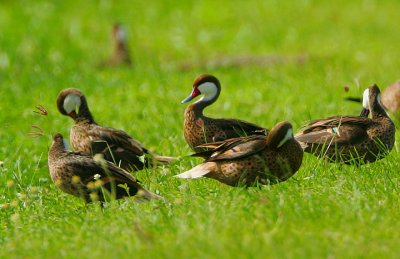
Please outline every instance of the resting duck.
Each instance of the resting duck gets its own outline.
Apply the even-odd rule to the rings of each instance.
[[[393,115],[398,118],[400,118],[400,80],[387,87],[382,93],[381,100],[382,106],[384,109]],[[362,103],[362,98],[352,97],[347,97],[347,100],[358,102]]]
[[[150,167],[159,164],[167,164],[175,158],[155,155],[141,145],[142,144],[131,137],[123,131],[98,125],[95,121],[90,111],[85,97],[79,89],[71,88],[67,88],[60,92],[57,99],[57,107],[61,114],[71,117],[76,122],[71,129],[70,140],[75,151],[79,151],[86,155],[102,153],[107,161],[113,162],[122,168],[129,171],[141,170],[145,167]]]
[[[234,119],[215,119],[204,116],[203,113],[204,108],[214,103],[219,97],[221,90],[220,82],[216,77],[206,74],[201,74],[194,81],[192,93],[180,103],[186,103],[190,101],[194,98],[202,94],[204,95],[201,99],[190,105],[186,109],[184,115],[184,137],[189,146],[196,152],[204,150],[205,149],[197,146],[207,143],[219,141],[232,138],[250,135],[266,135],[268,131],[264,128],[259,126],[242,120]]]
[[[122,25],[118,23],[115,23],[112,30],[112,34],[113,44],[114,48],[112,56],[107,60],[103,61],[100,65],[100,67],[108,67],[124,65],[129,66],[132,64],[130,53],[128,46],[126,35],[126,33]]]
[[[289,122],[281,122],[274,127],[267,136],[261,135],[255,135],[244,137],[230,139],[220,142],[205,144],[200,146],[211,149],[192,155],[202,157],[206,159],[204,163],[198,165],[190,170],[176,176],[179,178],[195,178],[206,177],[214,179],[231,186],[252,186],[257,184],[272,184],[286,180],[292,176],[299,168],[302,162],[303,155],[303,151],[300,145],[293,137],[292,126]]]
[[[124,170],[107,161],[99,159],[97,160],[89,156],[82,155],[78,153],[69,152],[66,148],[61,134],[57,133],[53,136],[53,142],[48,154],[48,165],[51,177],[54,183],[63,191],[67,193],[84,199],[86,202],[99,201],[103,202],[110,199],[118,199],[126,197],[136,196],[140,199],[149,199],[153,198],[160,199],[161,197],[148,191],[142,187],[134,177]]]
[[[395,138],[395,126],[381,105],[380,100],[380,90],[375,84],[365,90],[363,96],[363,109],[360,116],[335,116],[311,121],[294,136],[301,144],[305,152],[313,153],[315,155],[327,157],[330,162],[342,162],[348,164],[361,164],[378,160],[386,156],[393,147]],[[371,112],[372,118],[367,117]]]

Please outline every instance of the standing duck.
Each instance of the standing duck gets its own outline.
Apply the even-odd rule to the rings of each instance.
[[[342,162],[348,164],[361,164],[375,161],[381,159],[386,156],[393,147],[395,138],[395,126],[383,108],[380,102],[380,90],[375,84],[365,90],[363,96],[363,109],[360,116],[335,116],[311,121],[295,135],[296,140],[300,142],[305,152],[307,152],[326,157],[331,162]],[[369,112],[373,118],[368,118]]]
[[[107,60],[103,61],[100,65],[100,67],[106,67],[119,66],[124,65],[129,66],[132,64],[131,57],[127,41],[126,34],[125,30],[121,24],[117,23],[113,26],[112,32],[113,46],[113,53],[111,57]]]
[[[207,143],[219,141],[232,138],[250,135],[266,135],[268,131],[264,128],[259,126],[242,120],[234,119],[215,119],[204,116],[203,113],[204,108],[214,103],[219,97],[221,90],[220,82],[216,77],[206,74],[201,74],[194,81],[192,93],[180,103],[186,103],[190,101],[194,98],[202,94],[204,95],[201,99],[190,105],[186,109],[184,115],[184,137],[189,146],[196,152],[204,150],[204,149],[197,146]]]
[[[179,178],[195,178],[206,177],[214,179],[231,186],[252,186],[258,184],[272,184],[286,180],[292,176],[299,168],[302,162],[303,155],[303,151],[300,145],[293,137],[292,126],[289,122],[281,122],[274,127],[267,136],[261,135],[255,135],[230,139],[224,141],[202,145],[201,147],[209,148],[209,150],[194,154],[193,156],[199,156],[207,159],[203,163],[195,167],[190,170],[176,176]]]
[[[48,154],[48,165],[51,177],[54,183],[63,191],[69,194],[82,198],[87,202],[98,201],[104,202],[107,198],[114,199],[118,199],[126,197],[136,196],[142,199],[149,199],[153,198],[160,199],[161,197],[148,191],[142,187],[134,177],[124,170],[107,161],[100,159],[95,159],[90,156],[82,155],[78,153],[69,152],[66,148],[61,134],[57,133],[53,137],[53,142]]]
[[[71,129],[70,140],[75,151],[79,151],[86,155],[102,153],[107,161],[113,162],[122,168],[129,171],[141,170],[145,167],[150,167],[159,164],[167,164],[175,158],[155,155],[141,145],[142,144],[131,137],[123,131],[98,125],[95,121],[90,111],[85,97],[79,89],[71,88],[67,88],[60,92],[57,99],[57,107],[61,114],[71,117],[76,122]]]

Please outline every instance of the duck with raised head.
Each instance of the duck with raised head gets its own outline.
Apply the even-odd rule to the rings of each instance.
[[[186,108],[184,115],[184,137],[189,146],[196,152],[204,150],[205,149],[198,146],[207,143],[225,140],[226,139],[251,135],[266,135],[268,130],[260,126],[238,119],[217,119],[206,117],[203,113],[204,108],[214,103],[219,97],[221,90],[221,86],[219,80],[214,76],[207,74],[202,74],[196,78],[193,84],[193,89],[190,95],[180,103],[186,103],[200,95],[203,95],[203,97]]]
[[[107,161],[113,162],[117,165],[126,170],[131,171],[141,170],[145,167],[151,167],[160,164],[167,164],[176,159],[171,157],[161,156],[154,154],[144,147],[141,143],[134,139],[125,132],[117,129],[101,126],[96,123],[89,109],[87,101],[84,95],[79,89],[71,88],[67,88],[60,92],[57,99],[57,107],[61,114],[71,117],[76,122],[71,129],[70,140],[75,151],[79,151],[86,155],[101,153]]]
[[[288,122],[281,122],[271,129],[268,135],[254,135],[230,139],[220,142],[204,144],[200,147],[208,148],[209,150],[197,153],[192,156],[201,156],[206,159],[202,164],[198,165],[190,170],[176,176],[179,178],[195,178],[206,177],[214,179],[231,186],[253,186],[259,184],[272,184],[287,180],[300,168],[303,156],[303,151],[299,143],[294,139],[293,134],[292,125]]]
[[[121,65],[129,66],[132,64],[131,57],[127,41],[126,32],[123,26],[119,23],[115,23],[113,26],[112,30],[113,50],[112,56],[108,59],[102,62],[101,61],[100,67],[104,67],[123,66]]]
[[[363,109],[360,116],[334,116],[322,119],[312,120],[295,135],[295,139],[300,142],[305,152],[311,153],[315,155],[325,157],[331,162],[342,162],[348,164],[354,164],[358,165],[375,161],[381,159],[387,155],[393,147],[395,138],[395,126],[383,108],[380,101],[380,91],[377,85],[373,85],[365,90],[363,96]],[[367,117],[371,113],[371,118]]]
[[[382,91],[381,98],[381,103],[383,108],[396,118],[400,120],[400,80],[399,80],[389,86],[384,90]],[[352,101],[361,103],[362,102],[362,98],[354,97],[348,97],[345,99]]]
[[[92,157],[73,152],[68,151],[64,142],[63,136],[57,132],[53,137],[53,141],[48,154],[48,165],[51,177],[54,183],[63,191],[67,193],[84,199],[86,202],[99,201],[103,202],[108,199],[118,199],[126,197],[131,197],[135,196],[141,200],[146,199],[160,199],[161,197],[143,188],[134,177],[124,170],[105,160],[100,158],[96,160]]]

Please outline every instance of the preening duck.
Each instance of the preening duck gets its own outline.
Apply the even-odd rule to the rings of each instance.
[[[71,88],[67,88],[60,92],[57,99],[57,107],[61,114],[71,117],[76,122],[71,129],[70,140],[75,151],[79,151],[86,155],[102,153],[105,159],[129,171],[141,170],[145,167],[150,167],[159,164],[169,164],[174,158],[154,154],[144,147],[141,143],[134,139],[125,132],[117,129],[101,126],[96,123],[89,109],[86,98],[79,89]]]

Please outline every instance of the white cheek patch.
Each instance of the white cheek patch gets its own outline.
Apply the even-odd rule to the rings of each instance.
[[[291,128],[289,129],[288,130],[285,136],[279,143],[277,147],[279,148],[283,145],[289,140],[293,138],[293,133]]]
[[[369,107],[369,89],[366,89],[363,94],[363,108],[367,109],[371,109]]]
[[[198,90],[204,95],[198,102],[203,101],[201,100],[208,101],[214,98],[217,94],[217,87],[214,83],[210,82],[206,82],[198,86]]]
[[[67,114],[68,114],[73,111],[77,108],[79,109],[80,105],[81,105],[81,101],[80,96],[73,94],[69,94],[65,99],[63,105],[63,107]]]
[[[117,33],[117,35],[116,33],[118,39],[121,41],[125,41],[126,39],[126,34],[123,28],[118,28]]]

